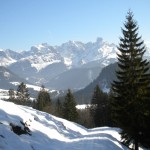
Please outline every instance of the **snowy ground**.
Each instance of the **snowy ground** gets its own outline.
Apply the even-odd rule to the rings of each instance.
[[[39,86],[28,84],[25,85],[27,86],[25,87],[30,88],[36,91],[40,91],[41,89],[41,87]],[[20,85],[20,83],[18,82],[9,82],[12,84],[16,86]],[[45,88],[45,90],[49,91],[49,89]],[[51,92],[51,91],[50,90],[50,92]],[[52,90],[52,92],[53,92],[53,91]]]
[[[6,90],[0,89],[0,99],[8,99],[9,98],[8,94],[8,90]]]
[[[16,105],[10,102],[7,102],[0,100],[0,149],[5,150],[129,150],[119,142],[120,138],[118,133],[120,129],[106,127],[91,129],[87,129],[79,125],[51,115],[43,112],[38,111],[29,107],[24,106]],[[29,126],[30,131],[31,129],[31,135],[26,134],[18,135],[11,131],[10,123],[20,126],[24,126],[19,122],[21,121],[25,123],[26,121]]]

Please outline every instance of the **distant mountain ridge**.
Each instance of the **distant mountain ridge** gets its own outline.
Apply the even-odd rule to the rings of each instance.
[[[93,61],[99,60],[103,58],[107,58],[107,62],[103,60],[103,65],[107,65],[108,61],[112,58],[112,59],[115,58],[115,54],[117,49],[115,44],[110,44],[106,42],[104,42],[102,38],[97,38],[96,42],[92,42],[84,43],[77,41],[71,41],[64,43],[60,46],[51,46],[46,43],[41,44],[34,46],[33,45],[29,51],[17,52],[8,49],[6,50],[0,50],[1,55],[1,59],[3,59],[3,62],[0,62],[1,67],[2,66],[7,66],[12,64],[13,63],[26,60],[30,62],[32,67],[34,67],[38,70],[40,70],[49,65],[53,63],[57,63],[61,62],[65,64],[66,66],[70,68],[74,67],[78,67],[81,65],[86,64]],[[43,68],[39,66],[43,64]]]
[[[0,89],[12,89],[10,88],[15,89],[17,88],[12,84],[10,83],[13,82],[23,82],[27,83],[28,82],[24,79],[18,76],[12,72],[8,69],[2,66],[0,66]]]
[[[61,89],[63,90],[68,88],[79,89],[83,88],[95,79],[99,74],[102,68],[112,63],[116,62],[117,53],[117,49],[115,44],[110,44],[106,42],[101,38],[96,38],[98,39],[94,42],[83,43],[79,41],[70,41],[63,44],[59,46],[50,46],[49,44],[45,43],[34,46],[33,45],[29,51],[17,52],[10,50],[0,50],[0,66],[4,66],[19,76],[25,79],[29,82],[33,84],[40,85],[45,85],[51,89]]]
[[[77,103],[82,104],[86,104],[90,103],[93,95],[94,90],[97,85],[99,85],[99,86],[103,92],[108,93],[110,91],[111,85],[114,80],[116,80],[116,75],[115,73],[117,69],[117,63],[113,63],[115,64],[111,64],[103,68],[98,77],[92,82],[83,89],[80,90],[74,93],[74,95],[77,101]]]

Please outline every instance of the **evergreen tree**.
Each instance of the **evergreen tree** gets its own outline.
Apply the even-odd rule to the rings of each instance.
[[[78,118],[78,113],[77,112],[75,99],[73,95],[74,94],[72,94],[70,89],[68,89],[68,91],[65,97],[65,100],[63,104],[63,117],[68,120],[71,121],[72,121],[76,122]]]
[[[63,116],[63,109],[62,111],[63,107],[62,109],[62,104],[59,99],[60,98],[58,98],[55,105],[55,114],[56,116],[61,117]]]
[[[108,96],[107,94],[102,92],[103,91],[99,88],[98,84],[95,88],[91,102],[91,106],[90,111],[91,109],[91,114],[93,118],[94,123],[96,127],[104,126],[109,125],[109,118],[108,103]]]
[[[29,101],[29,99],[30,99],[28,90],[26,86],[26,84],[24,84],[23,82],[19,84],[21,85],[18,86],[17,93],[17,100],[18,100],[24,103],[25,102]]]
[[[124,29],[122,29],[123,37],[120,38],[120,42],[118,48],[119,51],[118,56],[118,68],[119,68],[116,72],[117,80],[113,82],[112,87],[114,98],[112,103],[113,105],[113,113],[114,111],[113,117],[117,124],[122,130],[122,139],[124,143],[129,145],[131,141],[134,143],[134,150],[138,150],[139,144],[140,143],[144,145],[149,142],[150,144],[150,131],[148,126],[150,125],[150,99],[148,95],[149,91],[149,84],[150,78],[147,72],[149,68],[147,60],[143,60],[143,56],[146,50],[144,45],[144,41],[138,35],[138,29],[137,22],[133,18],[133,12],[129,11],[126,18],[127,19],[124,25]]]
[[[9,89],[8,93],[9,95],[9,99],[8,100],[10,101],[14,101],[15,99],[15,93],[14,89]]]
[[[46,91],[44,86],[42,86],[41,89],[38,94],[37,102],[37,106],[36,106],[38,110],[48,112],[50,111],[51,100],[50,95],[47,90]]]

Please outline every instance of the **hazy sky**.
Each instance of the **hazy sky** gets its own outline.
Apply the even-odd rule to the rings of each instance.
[[[29,50],[31,46],[43,43],[47,43],[53,46],[56,45],[60,45],[65,42],[72,40],[86,42],[91,41],[95,41],[97,37],[102,37],[106,41],[111,42],[118,44],[120,35],[122,37],[121,28],[123,25],[127,12],[130,8],[133,11],[135,20],[137,20],[139,27],[139,33],[146,42],[150,41],[150,0],[0,0],[0,48],[5,49],[9,48],[10,49],[18,51],[19,50]]]

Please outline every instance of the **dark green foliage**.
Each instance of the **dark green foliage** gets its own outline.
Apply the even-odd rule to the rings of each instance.
[[[62,103],[61,103],[59,98],[58,98],[55,105],[55,111],[54,115],[59,117],[63,117],[63,108]]]
[[[76,104],[73,94],[72,94],[70,89],[68,89],[68,91],[65,97],[65,100],[63,104],[63,117],[68,120],[71,121],[72,121],[76,122],[78,118],[78,112],[77,114]]]
[[[134,21],[132,12],[129,11],[126,18],[127,20],[124,25],[124,29],[122,29],[123,36],[120,40],[120,43],[118,47],[119,51],[118,56],[118,69],[116,73],[117,76],[117,80],[113,82],[112,87],[114,98],[112,103],[113,105],[113,116],[116,123],[119,127],[123,129],[122,134],[121,132],[123,142],[129,145],[132,141],[135,145],[135,150],[139,149],[138,148],[138,144],[140,143],[147,146],[145,143],[150,143],[149,124],[150,126],[150,101],[149,92],[150,76],[147,72],[149,68],[147,60],[143,60],[143,56],[146,50],[144,44],[143,40],[138,35],[138,27],[136,22]]]
[[[11,88],[8,92],[9,96],[9,101],[14,101],[15,97],[15,91],[12,89]]]
[[[15,90],[11,89],[8,91],[9,95],[8,101],[11,101],[15,103],[16,104],[24,105],[31,106],[32,106],[32,101],[30,100],[30,96],[28,90],[26,86],[26,84],[24,84],[23,82],[19,84],[17,90],[18,91],[13,91]]]
[[[26,86],[27,85],[22,82],[18,87],[17,92],[17,99],[21,101],[28,101],[29,99],[29,95],[28,90]]]
[[[50,94],[45,90],[44,86],[42,86],[40,92],[39,90],[37,101],[36,108],[41,111],[49,112],[50,110],[51,101]]]
[[[91,114],[93,118],[94,123],[96,127],[105,126],[111,125],[110,124],[110,118],[109,105],[108,96],[107,94],[102,92],[103,91],[99,88],[98,84],[95,88],[91,102]]]

